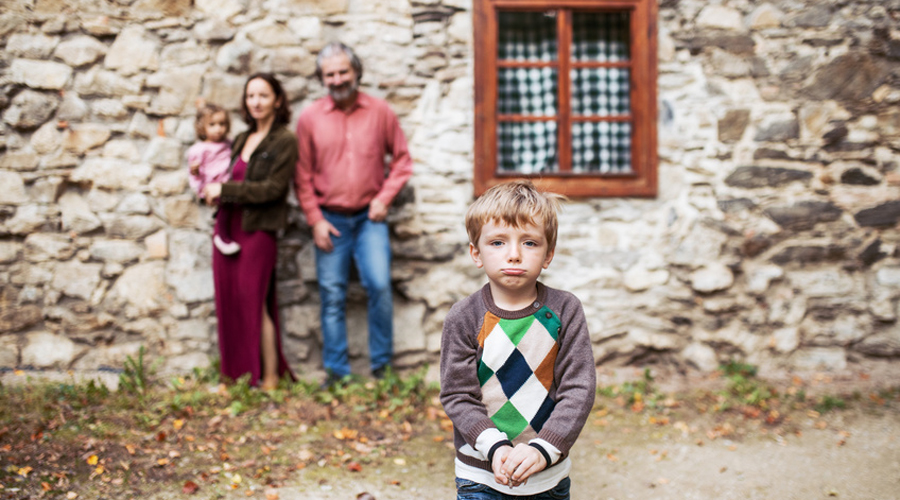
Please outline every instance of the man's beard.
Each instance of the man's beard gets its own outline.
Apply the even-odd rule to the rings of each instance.
[[[329,93],[333,100],[337,102],[345,102],[358,90],[358,81],[355,79],[340,86],[329,86]]]

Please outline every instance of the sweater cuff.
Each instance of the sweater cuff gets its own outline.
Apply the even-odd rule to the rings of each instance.
[[[542,456],[544,457],[545,461],[545,469],[551,466],[553,463],[549,454],[544,448],[544,447],[534,441],[529,443],[529,445],[539,451]]]
[[[508,440],[504,440],[506,441],[501,441],[494,444],[490,449],[487,455],[487,459],[489,464],[493,465],[493,457],[495,452],[500,448],[504,446],[508,446],[512,447],[512,442]]]
[[[478,436],[473,447],[484,456],[487,457],[495,448],[498,443],[509,442],[508,436],[506,434],[494,427],[490,427],[481,432]]]

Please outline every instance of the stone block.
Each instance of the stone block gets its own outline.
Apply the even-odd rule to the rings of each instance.
[[[690,276],[691,285],[694,290],[700,293],[710,293],[727,289],[733,285],[734,281],[734,275],[730,268],[720,263],[711,263],[693,272]]]
[[[143,345],[139,340],[121,344],[105,345],[93,346],[81,357],[74,363],[73,368],[77,370],[96,370],[102,368],[108,368],[121,369],[125,364],[126,360],[130,357],[135,360],[138,358],[140,349]]]
[[[107,46],[91,36],[77,36],[73,38],[65,40],[57,46],[54,52],[54,57],[60,59],[70,66],[77,67],[85,66],[95,62],[107,53]]]
[[[282,309],[281,316],[284,333],[289,336],[295,337],[299,339],[310,339],[321,329],[320,308],[318,305],[305,304],[307,305],[295,305]]]
[[[825,268],[808,271],[800,270],[787,272],[787,277],[790,283],[808,297],[837,297],[851,294],[857,290],[857,283],[849,273],[837,268]]]
[[[900,219],[900,200],[896,200],[887,202],[872,208],[862,210],[853,215],[859,226],[868,227],[891,227],[896,225]]]
[[[888,71],[884,64],[865,53],[852,52],[837,57],[818,69],[813,74],[812,83],[804,89],[804,97],[819,100],[827,100],[832,99],[846,104],[863,101],[871,97],[872,93],[885,81]]]
[[[785,354],[791,353],[799,347],[801,338],[799,328],[795,327],[789,327],[785,328],[781,328],[774,331],[770,340],[770,347],[777,352]]]
[[[727,111],[722,119],[718,120],[718,136],[720,141],[725,142],[735,142],[740,140],[743,135],[744,131],[749,124],[750,120],[750,110],[746,109],[733,109]]]
[[[750,14],[747,19],[747,24],[751,30],[761,30],[780,27],[785,14],[770,3],[765,3],[756,7]]]
[[[6,52],[20,58],[40,60],[48,58],[59,41],[58,37],[39,34],[13,33],[6,42]]]
[[[165,230],[161,230],[146,237],[144,241],[146,248],[145,257],[150,260],[159,259],[166,259],[168,256],[168,237]]]
[[[811,201],[801,201],[789,206],[778,206],[765,209],[765,214],[780,226],[785,229],[798,231],[812,229],[817,223],[837,221],[843,212],[840,208],[831,202]]]
[[[11,336],[6,336],[4,337],[0,337],[0,368],[12,369],[19,365],[19,347],[17,344],[17,339]]]
[[[205,319],[189,319],[176,322],[168,329],[168,338],[177,341],[190,339],[207,341],[215,338],[215,331],[212,325]]]
[[[68,66],[57,62],[20,59],[13,60],[13,62],[9,71],[9,77],[12,82],[30,87],[34,89],[56,90],[60,90],[66,87],[72,76],[73,70]]]
[[[50,368],[65,369],[69,367],[74,359],[85,350],[64,336],[45,331],[29,333],[25,337],[25,344],[21,353],[21,365],[26,366],[32,366],[38,368]]]
[[[19,331],[41,322],[43,318],[42,309],[38,306],[29,304],[23,305],[3,304],[0,308],[0,333],[7,333]]]
[[[29,235],[49,224],[56,222],[56,218],[59,214],[57,208],[40,205],[31,204],[18,206],[12,218],[8,219],[2,227],[11,234],[18,235]],[[3,186],[3,173],[0,171],[0,186]],[[0,192],[0,199],[2,199],[2,192]]]
[[[394,306],[394,331],[393,348],[396,355],[414,352],[423,352],[426,348],[426,333],[423,328],[424,320],[426,309],[424,304],[420,303],[407,303],[400,301],[395,301]]]
[[[695,342],[690,344],[681,351],[681,357],[688,363],[700,370],[704,372],[710,373],[718,369],[719,365],[717,354],[713,348],[705,344]]]
[[[778,167],[752,166],[744,166],[736,168],[725,180],[725,183],[731,186],[750,189],[769,187],[776,187],[793,182],[800,182],[807,184],[812,178],[812,173],[808,171]]]
[[[53,152],[60,148],[62,141],[62,135],[56,123],[48,122],[43,125],[34,133],[29,141],[34,151],[34,157],[32,161],[27,162],[28,165],[33,165],[35,169],[40,161],[36,154],[44,155]]]
[[[142,87],[140,83],[135,79],[131,79],[111,71],[103,70],[99,68],[95,68],[85,73],[79,73],[75,80],[75,88],[79,95],[84,96],[107,97],[121,97],[127,95],[141,94]]]
[[[25,188],[24,181],[19,173],[7,171],[0,171],[0,205],[20,205],[29,201]]]
[[[147,36],[145,28],[140,24],[131,24],[124,28],[117,36],[107,52],[104,62],[105,67],[119,72],[124,75],[132,75],[144,71],[156,71],[159,66],[159,43]]]
[[[51,283],[52,288],[61,292],[68,297],[78,298],[86,300],[91,299],[94,292],[101,281],[100,273],[103,266],[101,264],[87,263],[83,263],[76,261],[68,261],[57,264],[55,268],[53,279]]]
[[[799,122],[795,117],[784,119],[777,119],[769,121],[759,127],[753,139],[758,142],[784,142],[790,140],[799,138],[800,127]]]
[[[624,284],[627,289],[632,292],[637,292],[647,290],[664,284],[669,280],[670,272],[664,269],[649,270],[641,265],[637,265],[630,268],[624,275]]]
[[[72,239],[69,235],[54,233],[34,233],[27,236],[24,242],[24,255],[27,261],[32,262],[43,262],[55,260],[67,260],[74,255],[75,249]]]
[[[794,368],[803,371],[834,371],[838,372],[846,370],[847,366],[846,352],[841,348],[821,348],[805,348],[795,352],[789,360]]]
[[[163,227],[163,223],[157,218],[152,216],[99,214],[107,236],[113,238],[132,239],[139,239],[157,231]]]
[[[88,202],[78,194],[73,192],[67,192],[58,199],[63,225],[63,229],[73,231],[78,234],[82,234],[89,233],[102,226],[102,222],[93,212],[90,208]]]
[[[25,89],[17,94],[11,101],[9,106],[3,113],[3,121],[16,129],[33,129],[45,123],[53,114],[59,106],[60,100],[58,95],[42,93],[29,89]]]
[[[118,263],[123,264],[135,261],[141,257],[143,250],[139,244],[129,240],[108,240],[98,239],[93,241],[89,249],[91,258],[97,260],[107,263]]]
[[[134,312],[140,315],[149,315],[165,309],[171,301],[164,279],[165,266],[163,262],[152,261],[128,267],[116,281],[110,291],[108,297],[133,308]]]
[[[70,179],[75,182],[91,182],[95,188],[103,188],[112,190],[121,189],[132,191],[140,190],[145,185],[153,170],[150,165],[142,163],[133,163],[118,159],[89,157],[71,173]]]
[[[0,263],[7,264],[18,260],[20,252],[22,251],[23,247],[22,243],[12,241],[0,240]]]
[[[854,345],[854,349],[866,355],[878,357],[893,358],[900,356],[900,326],[894,324],[879,331],[867,337],[857,344]]]
[[[68,151],[80,155],[82,155],[92,149],[103,145],[110,139],[112,132],[108,126],[94,123],[74,125],[65,131],[63,139],[63,147]]]
[[[876,280],[878,284],[894,288],[900,288],[900,267],[883,267],[876,272]]]

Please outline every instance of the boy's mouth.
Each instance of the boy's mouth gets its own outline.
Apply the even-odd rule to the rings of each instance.
[[[509,268],[505,269],[502,269],[501,272],[506,275],[511,276],[519,276],[525,274],[525,270],[521,269],[513,268]]]

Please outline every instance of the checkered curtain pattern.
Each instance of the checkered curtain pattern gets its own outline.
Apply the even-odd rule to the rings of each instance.
[[[557,125],[555,121],[538,122],[502,122],[498,124],[498,171],[528,174],[558,171],[557,144]],[[578,173],[631,173],[631,125],[627,122],[574,122],[572,126],[572,171]],[[557,108],[558,74],[553,68],[501,68],[498,72],[498,115],[555,116]],[[540,12],[499,12],[498,54],[499,60],[531,61],[553,61],[557,59],[556,32],[556,18]],[[610,116],[630,113],[630,75],[627,68],[574,68],[571,72],[572,116]],[[623,62],[629,60],[628,13],[587,13],[577,12],[573,14],[572,57],[574,61]]]

